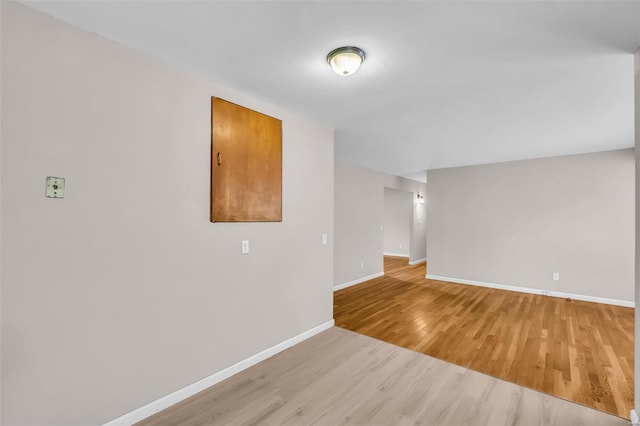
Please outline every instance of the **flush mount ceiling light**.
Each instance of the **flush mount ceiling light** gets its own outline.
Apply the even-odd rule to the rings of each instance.
[[[327,61],[335,72],[339,75],[344,76],[350,75],[356,72],[365,58],[365,54],[363,50],[357,47],[350,46],[346,46],[335,49],[327,55]]]

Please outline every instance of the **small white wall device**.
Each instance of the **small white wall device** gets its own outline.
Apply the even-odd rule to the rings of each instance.
[[[46,198],[64,198],[65,180],[64,178],[47,176],[46,181]]]

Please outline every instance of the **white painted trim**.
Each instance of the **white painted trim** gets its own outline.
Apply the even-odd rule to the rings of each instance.
[[[635,409],[632,409],[630,414],[630,418],[632,426],[640,426],[640,418],[636,412]]]
[[[410,257],[409,254],[391,253],[385,253],[387,252],[383,253],[384,256],[388,256],[401,257],[409,258]]]
[[[140,421],[185,399],[224,380],[297,344],[313,336],[334,326],[336,321],[332,320],[328,321],[256,354],[231,366],[165,396],[106,423],[104,426],[129,426]]]
[[[569,293],[539,289],[498,284],[448,277],[426,274],[425,278],[430,279],[477,286],[534,294],[539,294],[547,296],[563,298],[599,303],[629,307],[635,307],[635,302],[631,301],[605,298],[592,296]]]
[[[414,261],[410,261],[409,264],[410,265],[414,266],[422,263],[426,263],[426,258],[421,258],[423,259],[418,259]]]
[[[351,281],[334,286],[333,291],[341,290],[342,289],[374,279],[384,275],[384,272],[380,272]]]

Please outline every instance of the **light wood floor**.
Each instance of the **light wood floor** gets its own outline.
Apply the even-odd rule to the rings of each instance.
[[[634,392],[634,310],[629,308],[498,290],[425,279],[425,265],[409,266],[406,258],[386,257],[385,262],[385,276],[334,293],[334,317],[338,326],[524,386],[627,418],[633,406]]]
[[[377,426],[405,425],[446,426],[554,425],[563,426],[621,426],[629,423],[623,419],[528,389],[467,369],[362,335],[334,327],[178,404],[147,419],[137,425],[174,425],[189,426],[212,425],[311,425],[334,426],[346,425]]]

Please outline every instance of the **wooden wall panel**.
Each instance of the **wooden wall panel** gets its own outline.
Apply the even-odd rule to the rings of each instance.
[[[219,98],[212,97],[212,125],[211,222],[274,222],[282,220],[282,121],[277,119],[229,102]]]

